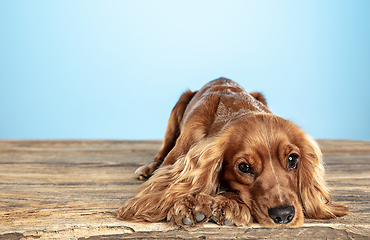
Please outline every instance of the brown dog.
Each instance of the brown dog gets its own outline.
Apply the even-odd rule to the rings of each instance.
[[[141,179],[149,179],[142,187],[138,195],[124,203],[118,214],[118,219],[154,222],[166,220],[188,228],[201,225],[211,219],[222,225],[246,225],[253,220],[264,226],[273,227],[300,227],[303,223],[305,218],[328,219],[346,215],[349,211],[346,206],[332,203],[331,195],[324,181],[324,171],[321,152],[316,142],[292,122],[276,116],[271,113],[262,94],[258,93],[247,94],[237,83],[225,78],[220,78],[207,84],[197,92],[188,91],[183,94],[172,111],[168,124],[163,145],[152,163],[139,168],[136,172]]]

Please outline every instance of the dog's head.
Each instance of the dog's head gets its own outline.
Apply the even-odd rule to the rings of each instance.
[[[217,139],[222,143],[223,152],[222,166],[219,176],[219,183],[222,188],[237,193],[242,201],[248,206],[255,221],[264,226],[275,227],[298,227],[303,224],[305,215],[311,218],[327,219],[347,214],[347,207],[340,205],[332,205],[331,196],[325,184],[323,177],[324,171],[322,161],[321,151],[315,141],[298,127],[291,122],[271,114],[255,114],[250,116],[236,120],[228,124]]]

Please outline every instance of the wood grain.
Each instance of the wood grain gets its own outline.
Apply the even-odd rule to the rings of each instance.
[[[161,141],[6,141],[0,142],[0,239],[124,239],[128,238],[145,239],[149,236],[161,239],[193,239],[198,238],[217,239],[222,238],[226,239],[241,238],[249,239],[276,236],[287,238],[329,237],[329,239],[366,238],[370,236],[370,142],[358,141],[339,141],[323,140],[319,142],[323,150],[328,182],[332,191],[334,200],[342,202],[351,207],[351,213],[346,217],[328,221],[307,220],[303,227],[296,229],[265,229],[255,225],[250,228],[238,228],[222,227],[209,223],[203,228],[190,232],[168,226],[164,223],[148,224],[138,224],[120,221],[115,218],[117,209],[127,199],[134,196],[141,182],[135,178],[134,171],[138,166],[151,161],[161,145]]]

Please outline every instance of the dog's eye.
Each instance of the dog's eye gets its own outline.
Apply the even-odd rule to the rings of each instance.
[[[298,155],[294,154],[290,154],[292,155],[289,155],[288,160],[288,168],[293,170],[297,169],[298,165],[299,159]]]
[[[240,163],[238,166],[239,170],[244,173],[253,173],[251,168],[248,164],[244,163]]]

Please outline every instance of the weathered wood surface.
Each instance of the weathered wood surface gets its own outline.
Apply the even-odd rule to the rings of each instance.
[[[307,220],[303,227],[296,229],[266,229],[254,224],[251,228],[222,227],[209,223],[205,227],[192,231],[181,230],[176,227],[168,227],[165,223],[151,224],[138,224],[120,221],[115,218],[116,211],[123,202],[134,195],[141,182],[135,178],[134,171],[137,167],[150,161],[160,147],[161,141],[0,141],[0,239],[144,239],[148,238],[167,239],[262,239],[268,238],[287,239],[368,239],[370,235],[370,142],[356,141],[325,141],[318,141],[323,149],[327,173],[326,178],[331,188],[334,200],[342,202],[351,207],[351,214],[343,218],[327,221]]]

